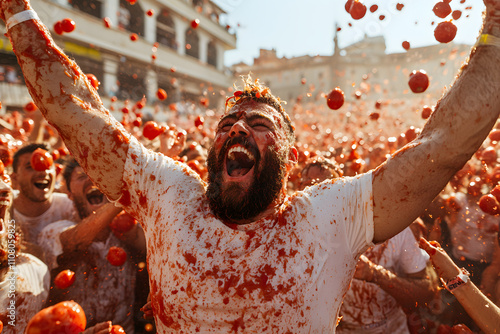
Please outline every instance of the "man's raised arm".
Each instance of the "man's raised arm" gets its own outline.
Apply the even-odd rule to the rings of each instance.
[[[396,153],[373,174],[373,193],[375,232],[374,241],[379,242],[396,234],[412,222],[442,189],[450,179],[478,149],[497,120],[500,110],[500,45],[481,45],[471,52],[469,63],[465,65],[452,87],[438,103],[432,116],[425,126],[420,136]],[[486,12],[482,33],[500,38],[500,0],[485,0]]]
[[[13,26],[8,25],[8,34],[25,77],[26,84],[35,102],[46,118],[59,132],[65,143],[75,157],[93,180],[113,200],[120,196],[122,184],[121,180],[128,147],[127,133],[104,107],[99,96],[78,66],[63,53],[55,44],[50,36],[47,28],[39,21],[30,19]],[[29,0],[0,0],[0,17],[8,23],[11,16],[30,9]]]

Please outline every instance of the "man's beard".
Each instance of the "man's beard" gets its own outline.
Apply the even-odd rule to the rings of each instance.
[[[249,146],[247,140],[242,137],[236,137],[228,140],[217,156],[213,144],[209,151],[207,159],[208,175],[208,186],[206,194],[212,211],[219,219],[232,221],[252,219],[268,208],[271,203],[278,197],[281,191],[286,173],[286,156],[285,152],[276,152],[273,147],[268,147],[262,160],[259,152],[255,152],[256,159],[254,167],[254,179],[250,186],[246,191],[241,185],[235,182],[230,182],[223,186],[223,172],[225,168],[224,163],[227,152],[230,147],[237,143],[242,144],[245,148]]]
[[[78,196],[74,196],[73,200],[75,208],[77,211],[80,218],[81,219],[83,219],[89,216],[91,212],[87,209],[86,203],[84,198]]]

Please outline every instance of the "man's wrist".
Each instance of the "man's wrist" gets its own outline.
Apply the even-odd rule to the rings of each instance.
[[[458,274],[454,277],[452,277],[446,280],[446,282],[442,277],[441,280],[444,286],[450,293],[454,293],[457,289],[465,285],[470,282],[470,275],[468,271],[464,268],[461,268]]]

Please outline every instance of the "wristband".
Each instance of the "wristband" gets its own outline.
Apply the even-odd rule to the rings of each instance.
[[[500,38],[492,35],[486,34],[481,34],[475,46],[486,45],[500,46]]]
[[[445,287],[449,292],[453,293],[454,290],[462,286],[470,281],[469,277],[470,275],[468,271],[464,268],[460,268],[462,272],[455,277],[450,279],[446,282],[445,281],[441,279],[442,282]]]
[[[6,24],[7,32],[11,29],[16,25],[25,21],[32,20],[39,20],[39,18],[37,14],[34,10],[27,10],[20,12],[12,16],[7,20]]]

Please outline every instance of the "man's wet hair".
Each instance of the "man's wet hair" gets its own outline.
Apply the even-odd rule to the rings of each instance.
[[[247,76],[241,76],[244,85],[242,89],[236,88],[234,95],[226,99],[225,110],[227,112],[236,105],[246,101],[252,100],[264,103],[274,108],[283,118],[286,125],[287,134],[287,138],[290,144],[295,143],[295,138],[294,127],[289,116],[284,109],[282,105],[283,101],[278,97],[274,96],[271,92],[270,88],[259,82],[259,79],[253,80],[250,74]]]
[[[301,172],[301,176],[302,175],[306,174],[309,170],[310,168],[314,167],[318,167],[321,169],[325,169],[329,170],[332,175],[332,178],[336,178],[344,176],[343,175],[343,171],[340,166],[335,160],[331,160],[321,156],[317,156],[317,157],[312,158],[308,161],[306,163],[304,167]]]
[[[70,156],[65,160],[64,164],[63,177],[65,181],[67,190],[70,191],[70,185],[71,177],[73,173],[74,169],[80,166],[78,162],[72,157]]]
[[[36,149],[40,148],[45,150],[48,151],[50,150],[49,145],[45,143],[31,143],[24,146],[15,152],[14,156],[13,157],[13,164],[12,162],[13,171],[16,172],[19,164],[20,155],[21,156],[27,153],[33,153]]]

